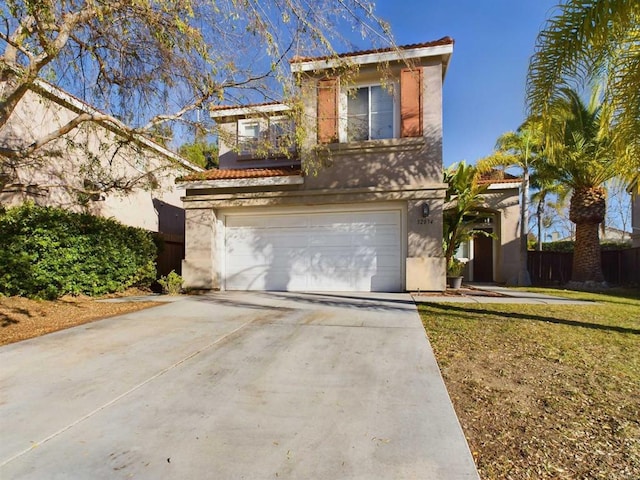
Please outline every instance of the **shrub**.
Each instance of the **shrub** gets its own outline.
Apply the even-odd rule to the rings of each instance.
[[[566,240],[562,241],[546,242],[542,244],[542,251],[563,252],[573,252],[574,246],[574,241],[569,241]]]
[[[574,241],[568,240],[564,241],[547,242],[542,245],[543,251],[564,252],[574,252]],[[631,242],[629,241],[604,240],[600,242],[601,250],[620,250],[628,248],[631,248]]]
[[[18,295],[51,299],[67,294],[99,295],[122,290],[132,286],[148,286],[155,278],[155,260],[157,251],[150,233],[141,229],[125,226],[114,220],[83,214],[73,213],[62,209],[25,204],[19,207],[11,208],[0,214],[0,292],[9,295]]]
[[[181,293],[183,282],[183,278],[173,270],[167,275],[159,278],[158,282],[162,288],[164,293],[171,295],[177,295]]]

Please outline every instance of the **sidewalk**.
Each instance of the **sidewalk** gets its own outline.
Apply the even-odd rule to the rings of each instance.
[[[446,302],[455,303],[504,304],[531,304],[554,305],[586,305],[593,304],[593,302],[571,299],[558,296],[554,296],[537,293],[527,292],[510,288],[493,285],[481,284],[483,285],[466,285],[458,291],[449,290],[444,294],[432,293],[413,293],[412,296],[416,302]]]

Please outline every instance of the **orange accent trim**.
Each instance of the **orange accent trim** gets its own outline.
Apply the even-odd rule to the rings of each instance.
[[[418,137],[423,135],[423,71],[420,67],[416,69],[402,69],[400,79],[401,130],[401,137]]]
[[[317,95],[317,129],[318,143],[335,143],[338,139],[338,94],[339,86],[337,77],[318,80]]]

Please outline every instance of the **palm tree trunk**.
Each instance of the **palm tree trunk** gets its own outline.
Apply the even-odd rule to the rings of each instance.
[[[528,207],[529,185],[529,172],[528,168],[523,168],[522,193],[520,227],[520,269],[518,277],[518,286],[531,286],[531,280],[529,275],[527,262],[528,248],[528,237],[527,233],[528,221]]]
[[[601,254],[598,229],[600,224],[590,223],[580,223],[576,225],[576,239],[574,249],[572,276],[572,281],[577,282],[586,282],[590,281],[597,282],[603,282],[604,278],[601,265]]]
[[[576,239],[574,247],[574,253],[572,275],[572,282],[604,282],[601,264],[601,255],[598,230],[600,224],[604,219],[606,211],[606,193],[602,187],[585,187],[574,191],[570,203],[570,220],[576,224]]]
[[[543,233],[542,225],[542,221],[544,210],[545,195],[541,195],[543,196],[538,201],[536,213],[537,219],[537,244],[536,251],[542,251],[542,245],[543,241],[542,237]]]

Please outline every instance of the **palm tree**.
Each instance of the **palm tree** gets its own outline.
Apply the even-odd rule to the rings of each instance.
[[[550,128],[547,134],[547,150],[548,162],[546,166],[557,180],[571,189],[569,217],[576,227],[572,281],[577,282],[603,282],[598,231],[599,224],[604,221],[606,209],[606,192],[602,185],[607,181],[617,176],[628,161],[613,145],[609,125],[603,121],[607,118],[606,106],[601,103],[599,92],[595,89],[589,103],[585,104],[579,95],[572,89],[563,89],[560,96],[552,103]]]
[[[542,118],[547,129],[552,121],[550,107],[556,99],[561,98],[566,87],[584,86],[596,80],[603,85],[603,103],[609,106],[603,121],[612,127],[610,138],[613,147],[620,153],[636,152],[627,156],[626,176],[640,168],[640,74],[640,3],[636,0],[567,0],[557,6],[556,15],[549,19],[537,39],[535,52],[530,61],[527,83],[527,98],[530,115]]]
[[[508,132],[499,137],[496,144],[496,149],[493,154],[479,161],[478,168],[482,171],[488,171],[498,166],[507,167],[519,167],[522,171],[520,211],[520,266],[518,280],[518,286],[531,286],[531,281],[527,266],[527,254],[528,204],[531,175],[537,170],[539,164],[544,161],[542,150],[543,138],[536,122],[526,122],[515,132]]]
[[[454,255],[462,243],[468,241],[476,235],[493,236],[482,230],[477,230],[473,227],[488,214],[483,210],[484,202],[482,195],[487,189],[488,185],[479,184],[479,172],[475,166],[468,165],[463,161],[447,168],[444,173],[443,182],[448,185],[445,208],[443,214],[443,247],[447,269],[451,269]]]
[[[553,217],[545,216],[545,210],[548,206],[557,214],[563,209],[569,192],[568,186],[558,182],[553,176],[545,171],[544,164],[541,163],[531,179],[531,186],[534,192],[531,196],[531,202],[535,207],[535,211],[537,230],[537,240],[536,251],[542,251],[543,235],[542,230],[543,226],[547,229],[553,222]],[[556,198],[555,203],[549,199],[554,197]]]

